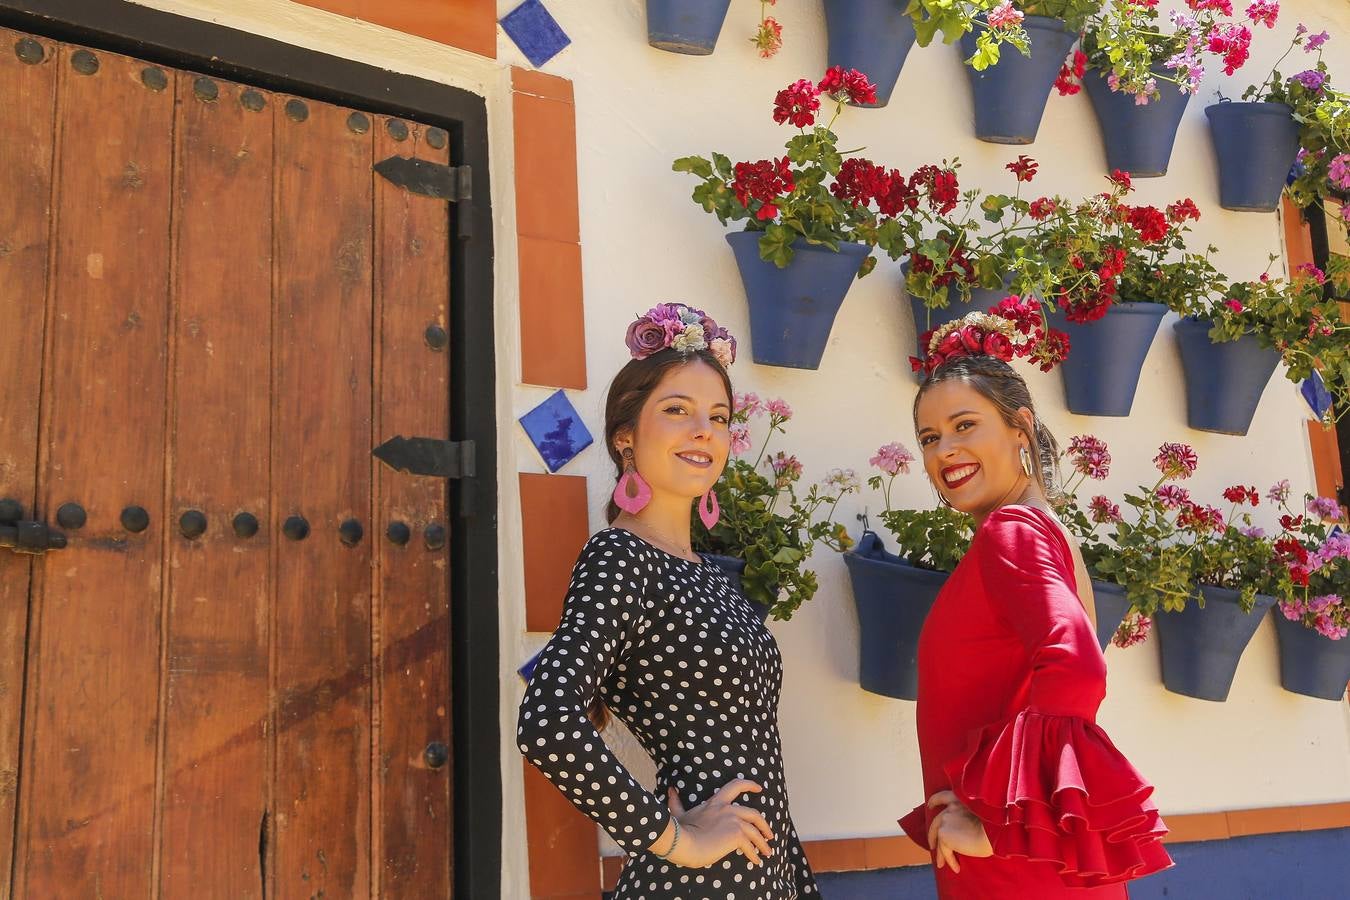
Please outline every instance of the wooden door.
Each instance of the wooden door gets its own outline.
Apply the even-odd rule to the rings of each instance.
[[[445,482],[383,468],[370,451],[391,435],[448,436],[448,212],[446,202],[409,192],[374,173],[374,163],[396,155],[448,166],[447,134],[436,128],[266,91],[14,32],[0,32],[0,304],[0,500],[64,533],[68,545],[37,556],[0,552],[0,898],[200,898],[449,897],[451,878],[449,632],[449,565]]]

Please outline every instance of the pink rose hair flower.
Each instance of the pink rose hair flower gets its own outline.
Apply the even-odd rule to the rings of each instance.
[[[893,476],[902,473],[908,474],[915,456],[901,443],[894,442],[881,446],[875,455],[869,459],[869,464],[876,467],[888,475]]]
[[[665,303],[656,306],[630,324],[625,337],[625,343],[633,359],[642,360],[669,347],[681,353],[710,352],[724,368],[735,363],[736,341],[726,329],[719,326],[702,311],[683,304]]]
[[[1189,478],[1196,470],[1198,463],[1198,458],[1193,448],[1185,444],[1173,442],[1166,442],[1160,446],[1158,454],[1152,461],[1167,480],[1179,480]]]

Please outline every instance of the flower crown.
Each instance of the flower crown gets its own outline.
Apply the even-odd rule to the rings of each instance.
[[[633,359],[644,359],[668,347],[685,354],[708,350],[724,368],[733,365],[736,355],[736,339],[702,311],[682,304],[664,303],[656,306],[640,317],[629,326],[625,340]]]
[[[910,357],[912,369],[930,375],[945,362],[963,356],[990,356],[1009,363],[1017,353],[1018,345],[1024,342],[1025,335],[1020,334],[1015,322],[1005,317],[983,312],[972,312],[959,319],[945,324],[921,336],[921,344],[928,349],[925,358]]]

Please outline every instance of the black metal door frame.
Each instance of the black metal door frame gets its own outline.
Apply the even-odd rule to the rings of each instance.
[[[287,44],[266,37],[117,0],[0,0],[0,25],[273,90],[412,119],[448,130],[453,162],[472,167],[472,203],[455,203],[452,212],[450,335],[451,339],[450,416],[452,441],[472,440],[476,445],[477,477],[450,482],[450,513],[458,526],[451,529],[451,613],[454,780],[454,890],[462,899],[500,896],[502,820],[499,708],[498,586],[493,247],[486,99],[461,89]]]

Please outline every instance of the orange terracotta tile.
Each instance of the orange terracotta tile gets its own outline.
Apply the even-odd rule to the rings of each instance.
[[[521,67],[511,67],[513,91],[530,94],[545,98],[571,103],[574,99],[573,83],[568,79]]]
[[[519,235],[573,242],[579,241],[578,187],[575,114],[574,104],[518,91],[513,97],[517,231]]]
[[[879,869],[932,864],[929,852],[920,847],[905,835],[886,837],[874,837],[865,839],[865,868],[870,869]]]
[[[1164,815],[1164,821],[1170,830],[1164,842],[1174,843],[1223,839],[1230,837],[1227,814],[1221,812],[1211,813]]]
[[[803,847],[812,869],[819,872],[856,871],[866,868],[865,862],[864,839],[858,838],[826,840],[804,842]]]
[[[1300,830],[1300,814],[1297,807],[1274,807],[1242,810],[1235,810],[1227,812],[1229,834],[1233,837],[1262,834],[1268,834]]]
[[[494,0],[296,0],[304,4],[425,38],[491,58],[496,58],[496,5]]]
[[[1338,487],[1344,483],[1344,475],[1342,471],[1337,433],[1334,428],[1324,426],[1318,422],[1309,420],[1307,424],[1311,453],[1313,461],[1317,492],[1321,496],[1335,496]]]
[[[1350,827],[1350,802],[1312,805],[1297,808],[1300,815],[1300,830],[1306,831]]]
[[[521,330],[521,378],[527,384],[579,389],[587,387],[583,296],[580,248],[578,244],[520,236],[518,250],[520,285],[519,301]]]
[[[1281,198],[1281,217],[1284,235],[1286,254],[1290,270],[1302,264],[1314,262],[1310,230],[1300,211],[1287,196]]]
[[[586,483],[586,477],[519,473],[522,521],[522,557],[525,563],[526,627],[528,631],[552,631],[557,627],[572,568],[590,533]]]
[[[602,885],[605,891],[612,891],[616,886],[626,858],[617,856],[607,856],[602,858]]]
[[[598,897],[601,891],[601,875],[598,833],[595,825],[575,808],[533,765],[523,758],[524,784],[531,895],[535,898],[573,896]]]

